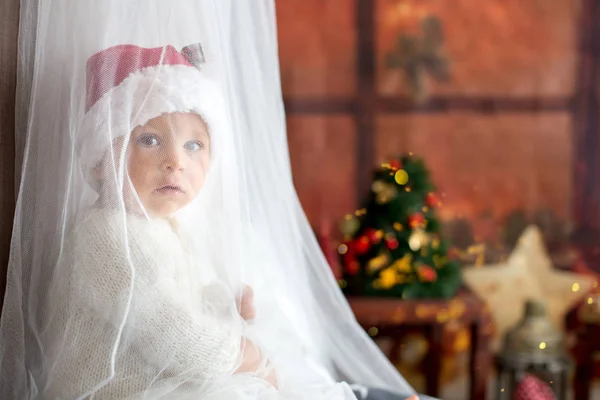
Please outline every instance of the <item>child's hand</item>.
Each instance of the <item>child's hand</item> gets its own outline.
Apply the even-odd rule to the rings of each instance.
[[[419,398],[415,395],[412,396],[405,400],[419,400]]]
[[[252,287],[248,285],[244,285],[241,297],[239,300],[239,312],[242,318],[247,321],[254,319],[256,315],[256,311],[254,303],[254,295]]]
[[[240,367],[234,372],[236,373],[257,372],[257,370],[262,363],[262,355],[259,349],[253,342],[246,338],[242,338],[240,345],[240,351],[242,354],[242,361]],[[269,368],[270,370],[268,376],[260,376],[278,390],[277,376],[275,370]],[[267,367],[269,367],[269,363],[267,359]]]

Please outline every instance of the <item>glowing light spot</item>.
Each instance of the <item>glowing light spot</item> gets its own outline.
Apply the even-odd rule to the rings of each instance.
[[[409,178],[409,177],[406,171],[402,169],[400,170],[398,170],[395,174],[395,181],[400,185],[404,185],[408,182]]]

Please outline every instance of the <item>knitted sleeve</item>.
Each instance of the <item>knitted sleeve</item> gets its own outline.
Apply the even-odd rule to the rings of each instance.
[[[171,376],[183,374],[187,376],[203,379],[233,368],[239,353],[240,335],[238,327],[212,315],[187,308],[177,300],[177,291],[159,279],[161,268],[165,268],[170,258],[161,256],[161,252],[147,248],[148,244],[134,232],[126,236],[117,224],[88,224],[80,234],[86,240],[79,240],[80,246],[75,253],[78,267],[75,271],[78,291],[77,296],[84,309],[117,328],[123,323],[121,315],[130,307],[123,336],[124,340],[139,349],[142,356],[150,365]]]

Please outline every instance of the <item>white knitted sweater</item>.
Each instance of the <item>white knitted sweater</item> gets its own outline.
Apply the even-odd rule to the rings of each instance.
[[[202,307],[221,308],[229,304],[214,304],[216,300],[188,277],[194,263],[186,252],[182,240],[167,221],[151,221],[106,210],[95,209],[78,222],[65,244],[44,317],[46,329],[42,337],[45,354],[44,385],[40,389],[44,398],[74,399],[84,394],[94,392],[93,399],[122,399],[140,396],[146,389],[159,387],[167,382],[184,387],[199,387],[221,374],[231,373],[238,357],[241,334],[240,326],[209,313]],[[130,311],[121,333],[121,324],[130,301]],[[114,366],[110,359],[116,354]]]

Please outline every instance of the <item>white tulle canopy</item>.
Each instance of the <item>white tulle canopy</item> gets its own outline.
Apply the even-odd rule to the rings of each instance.
[[[357,383],[412,394],[412,389],[357,324],[321,252],[299,202],[292,181],[279,76],[274,0],[102,0],[22,0],[19,57],[31,71],[32,79],[19,81],[18,141],[25,143],[0,335],[0,398],[5,399],[174,399],[355,399],[348,384]]]

